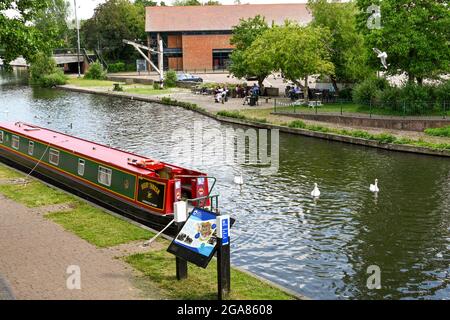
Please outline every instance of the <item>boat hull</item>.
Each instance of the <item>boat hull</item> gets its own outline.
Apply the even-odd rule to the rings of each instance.
[[[156,230],[160,231],[173,219],[173,215],[162,215],[158,213],[154,213],[150,211],[137,206],[134,203],[104,192],[82,181],[54,169],[41,162],[34,170],[33,175],[56,186],[79,196],[122,215],[133,220]],[[0,148],[0,161],[22,170],[29,173],[36,165],[37,161],[28,158],[4,148]],[[175,226],[171,226],[164,232],[169,235],[174,235],[176,232]]]

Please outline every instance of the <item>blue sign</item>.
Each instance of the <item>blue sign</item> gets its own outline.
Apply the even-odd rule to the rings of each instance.
[[[229,218],[227,218],[222,220],[222,229],[221,227],[222,233],[222,245],[228,245],[229,243]]]

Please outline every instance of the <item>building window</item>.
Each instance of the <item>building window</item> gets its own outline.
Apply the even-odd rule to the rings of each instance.
[[[18,151],[20,143],[20,139],[19,137],[14,135],[13,137],[12,135],[12,148],[17,149]]]
[[[233,51],[230,49],[213,49],[213,69],[216,70],[222,70],[227,69],[230,63],[230,55]]]
[[[59,159],[60,155],[59,151],[52,149],[50,149],[49,158],[49,162],[54,165],[57,166],[59,165]]]
[[[3,131],[0,131],[0,143],[3,143],[4,139],[4,135]]]
[[[85,171],[85,161],[86,160],[80,159],[78,161],[78,175],[83,176]]]
[[[33,141],[29,141],[28,152],[28,154],[32,156],[34,152],[34,143]]]
[[[98,175],[98,181],[99,183],[109,187],[110,185],[111,187],[112,174],[112,170],[101,166],[99,166]]]

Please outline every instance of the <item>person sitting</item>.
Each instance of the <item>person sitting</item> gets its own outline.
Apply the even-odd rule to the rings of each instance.
[[[223,90],[219,87],[221,86],[217,87],[214,93],[215,97],[215,103],[219,103],[222,102],[223,104]]]

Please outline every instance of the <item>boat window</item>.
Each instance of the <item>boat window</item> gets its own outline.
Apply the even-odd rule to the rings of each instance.
[[[83,176],[85,171],[85,161],[86,160],[80,159],[78,161],[78,175]]]
[[[49,162],[54,165],[58,166],[59,164],[59,151],[52,149],[50,149],[49,156]]]
[[[110,185],[111,187],[112,170],[101,166],[99,166],[98,175],[98,182],[109,187]]]
[[[12,148],[19,150],[17,149],[19,149],[20,139],[18,136],[13,135],[12,138]]]
[[[29,141],[28,152],[28,154],[32,156],[34,152],[34,143],[33,141]]]
[[[3,131],[0,131],[0,143],[3,143],[4,138],[4,134]]]

